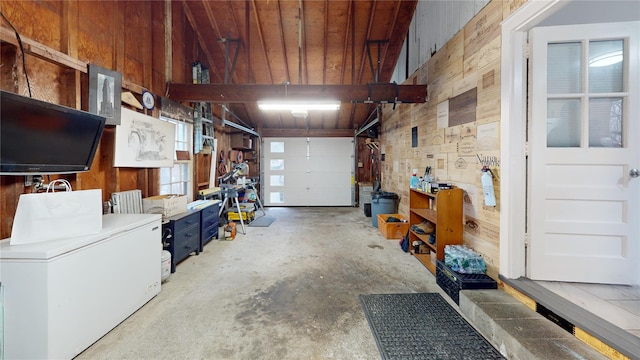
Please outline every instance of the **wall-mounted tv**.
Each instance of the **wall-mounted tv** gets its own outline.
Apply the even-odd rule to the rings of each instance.
[[[22,96],[0,90],[0,175],[59,174],[89,171],[105,125],[106,118],[91,113]]]

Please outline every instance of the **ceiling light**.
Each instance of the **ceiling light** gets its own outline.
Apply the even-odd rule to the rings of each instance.
[[[295,112],[318,111],[335,111],[340,109],[340,101],[292,101],[274,100],[272,101],[258,101],[258,107],[262,110],[278,110]]]
[[[308,112],[305,110],[292,110],[291,113],[293,117],[304,118],[305,118],[308,116]]]

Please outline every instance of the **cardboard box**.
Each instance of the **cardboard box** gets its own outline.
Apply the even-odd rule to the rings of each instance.
[[[425,244],[420,244],[418,248],[417,254],[429,254],[430,252],[430,248]]]
[[[387,239],[401,239],[407,234],[410,225],[407,218],[399,214],[377,214],[378,228],[382,235]],[[387,219],[392,216],[401,220],[401,222],[387,222]]]
[[[162,214],[164,217],[168,217],[188,211],[187,210],[187,197],[183,195],[173,194],[169,194],[167,195],[161,195],[143,198],[143,212],[146,213]]]

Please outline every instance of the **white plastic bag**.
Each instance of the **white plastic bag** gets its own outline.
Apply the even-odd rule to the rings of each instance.
[[[65,180],[54,180],[48,186],[46,192],[40,193],[22,194],[19,199],[13,224],[10,245],[26,244],[100,233],[102,229],[102,189],[72,191],[70,184]],[[56,184],[62,184],[67,191],[54,191]]]

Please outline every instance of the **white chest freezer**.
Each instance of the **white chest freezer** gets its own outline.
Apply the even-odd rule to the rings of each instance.
[[[157,214],[104,214],[102,231],[98,234],[67,239],[11,246],[8,239],[0,240],[0,279],[4,294],[4,354],[6,359],[72,359],[159,293],[161,280],[161,216]]]

